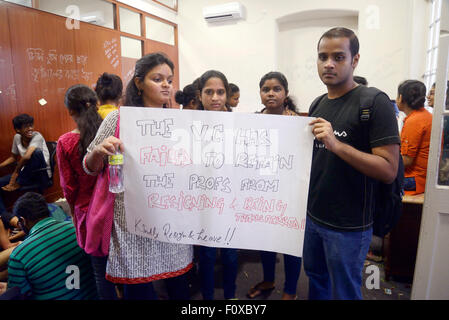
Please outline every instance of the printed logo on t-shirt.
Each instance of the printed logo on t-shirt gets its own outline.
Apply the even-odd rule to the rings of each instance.
[[[345,131],[341,132],[341,133],[336,130],[334,130],[334,135],[340,137],[347,137],[347,133]]]

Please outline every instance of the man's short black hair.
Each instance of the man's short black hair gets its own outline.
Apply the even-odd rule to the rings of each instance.
[[[328,39],[337,38],[348,38],[350,42],[350,46],[351,56],[354,57],[359,51],[359,42],[357,37],[353,31],[347,28],[341,27],[335,27],[325,32],[320,38],[318,42],[317,49],[319,49],[319,45],[322,39],[325,38],[330,38]]]
[[[13,118],[12,122],[13,122],[14,129],[19,130],[25,125],[33,125],[34,123],[34,118],[31,116],[27,114],[21,114]]]
[[[23,217],[28,221],[36,222],[42,219],[46,218],[50,216],[50,212],[46,201],[44,197],[40,194],[33,192],[28,192],[18,198],[14,205],[13,210],[14,215]]]

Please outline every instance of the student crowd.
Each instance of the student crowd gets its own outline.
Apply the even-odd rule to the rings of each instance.
[[[127,232],[123,193],[113,194],[108,191],[108,157],[125,148],[120,138],[120,105],[155,108],[169,108],[175,65],[162,53],[151,53],[136,61],[134,76],[122,96],[123,87],[121,79],[116,75],[105,73],[99,77],[94,91],[86,85],[78,84],[68,88],[63,102],[77,127],[59,137],[56,151],[61,188],[71,210],[72,221],[59,221],[51,216],[46,200],[39,193],[27,192],[15,202],[12,213],[6,211],[2,198],[11,192],[31,184],[47,185],[51,175],[49,168],[49,153],[43,135],[34,130],[34,119],[26,113],[13,118],[15,134],[10,157],[1,163],[0,167],[16,164],[12,173],[1,178],[0,210],[1,280],[7,280],[7,289],[30,299],[158,299],[152,282],[163,279],[170,299],[185,300],[190,298],[186,274],[194,265],[194,246],[162,242]],[[426,86],[418,80],[406,80],[399,85],[396,102],[381,91],[374,99],[369,126],[369,136],[365,137],[359,118],[360,101],[366,93],[367,83],[353,75],[360,58],[358,38],[351,30],[339,27],[330,29],[319,38],[317,49],[317,64],[319,77],[328,90],[311,113],[310,129],[315,137],[307,209],[307,218],[302,258],[284,254],[285,280],[282,299],[289,300],[295,299],[302,261],[309,280],[309,299],[361,299],[362,268],[372,237],[374,200],[378,182],[391,183],[396,177],[400,152],[405,166],[405,192],[411,194],[424,193],[432,116],[425,108]],[[185,109],[232,112],[239,102],[240,92],[237,86],[229,82],[224,74],[216,70],[209,70],[176,94],[174,99]],[[236,299],[236,282],[238,263],[238,249],[198,246],[198,261],[202,295],[205,300],[214,300],[214,267],[219,249],[223,265],[224,299]],[[281,72],[269,72],[262,77],[259,84],[262,109],[258,113],[290,116],[300,116],[296,104],[289,95],[288,81]],[[272,291],[275,286],[276,252],[260,251],[264,278],[248,290],[247,297],[252,299]],[[406,116],[398,131],[399,110]],[[433,107],[433,86],[428,96],[428,105]],[[449,137],[443,140],[443,148],[446,155]],[[368,143],[370,152],[363,151]],[[336,137],[335,132],[347,132]],[[20,234],[11,234],[19,229]]]

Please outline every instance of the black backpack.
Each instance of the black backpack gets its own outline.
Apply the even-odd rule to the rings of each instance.
[[[383,237],[388,234],[398,221],[402,212],[402,198],[404,194],[404,167],[401,154],[399,154],[398,171],[395,180],[390,184],[386,184],[379,181],[376,195],[374,203],[373,230],[373,234],[380,237]],[[379,94],[386,94],[376,88],[372,87],[363,87],[364,92],[361,94],[359,114],[359,118],[363,128],[363,133],[367,147],[365,151],[369,152],[369,122],[375,97]],[[309,116],[314,111],[326,93],[313,101],[309,110]]]

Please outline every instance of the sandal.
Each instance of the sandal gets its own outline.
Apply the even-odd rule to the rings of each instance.
[[[268,283],[268,284],[271,282],[268,282],[262,281],[251,288],[247,294],[247,296],[249,299],[253,299],[262,295],[267,295],[272,292],[271,291],[275,289],[274,283],[271,287],[265,288],[263,287]]]

